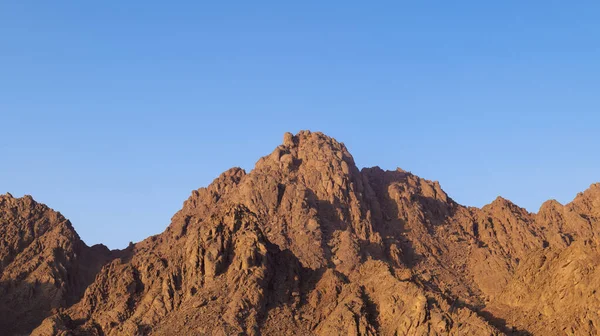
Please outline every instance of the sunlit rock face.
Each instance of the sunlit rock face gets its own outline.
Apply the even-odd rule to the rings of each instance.
[[[164,232],[120,251],[110,251],[102,246],[86,247],[63,216],[28,197],[0,196],[0,335],[234,335],[499,335],[506,334],[563,335],[584,335],[600,333],[600,257],[597,233],[600,220],[600,184],[595,184],[566,205],[548,200],[535,215],[501,197],[480,209],[457,204],[443,191],[439,183],[425,180],[403,170],[385,171],[376,167],[359,170],[344,144],[321,133],[304,131],[294,135],[285,133],[282,145],[258,161],[250,173],[236,167],[226,171],[207,187],[193,191]]]

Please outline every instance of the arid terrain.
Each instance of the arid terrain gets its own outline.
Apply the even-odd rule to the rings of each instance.
[[[303,131],[295,135],[285,133],[283,143],[270,154],[260,159],[250,173],[235,167],[223,173],[207,187],[193,191],[164,232],[115,252],[101,245],[87,247],[64,216],[29,197],[15,198],[9,194],[0,196],[0,335],[416,335],[600,335],[600,183],[593,184],[565,206],[553,200],[545,202],[534,214],[500,197],[480,209],[459,205],[442,190],[438,182],[428,181],[403,170],[385,171],[377,167],[359,170],[345,145],[320,133]]]

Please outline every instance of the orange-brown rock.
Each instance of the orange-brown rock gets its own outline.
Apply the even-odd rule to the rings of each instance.
[[[0,335],[26,334],[41,323],[43,319],[79,301],[88,285],[92,283],[97,272],[111,258],[111,254],[107,248],[101,245],[89,247],[82,242],[69,222],[62,215],[35,201],[29,196],[14,198],[10,194],[0,195]]]
[[[208,187],[195,190],[164,232],[120,251],[84,246],[66,219],[29,198],[0,197],[0,229],[4,237],[0,244],[0,270],[3,280],[0,299],[0,324],[7,335],[32,331],[32,335],[383,335],[499,335],[505,334],[564,335],[587,335],[600,333],[600,257],[597,233],[600,220],[600,184],[595,184],[568,205],[547,201],[535,215],[501,197],[480,209],[458,205],[437,184],[402,170],[385,171],[376,167],[359,170],[345,145],[322,134],[303,131],[295,135],[286,133],[282,145],[258,161],[251,173],[238,168],[227,170]]]

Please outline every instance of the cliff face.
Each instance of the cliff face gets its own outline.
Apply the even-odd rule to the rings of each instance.
[[[535,215],[501,198],[481,209],[459,206],[435,183],[403,171],[384,171],[378,168],[358,169],[344,145],[320,133],[302,132],[296,135],[286,134],[282,145],[260,160],[249,174],[238,168],[227,170],[208,187],[195,190],[164,232],[117,253],[83,245],[65,218],[29,199],[3,198],[2,207],[0,221],[5,238],[0,245],[2,288],[7,294],[0,295],[0,307],[11,311],[18,301],[31,305],[42,299],[36,317],[17,325],[0,313],[0,322],[8,334],[35,329],[32,335],[168,335],[177,334],[324,335],[465,334],[476,335],[523,334],[596,334],[600,328],[598,228],[600,217],[600,184],[593,185],[567,206],[549,200]],[[35,204],[35,213],[15,209],[27,204]]]

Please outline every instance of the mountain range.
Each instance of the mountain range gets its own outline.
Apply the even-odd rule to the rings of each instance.
[[[87,246],[64,216],[27,196],[0,195],[0,335],[419,335],[593,335],[600,334],[600,183],[593,184],[565,206],[551,199],[534,214],[501,197],[481,208],[461,206],[443,191],[438,182],[426,180],[403,170],[386,171],[377,167],[358,169],[345,145],[319,132],[302,131],[295,135],[286,132],[282,143],[268,156],[260,158],[250,173],[236,167],[224,172],[207,187],[194,190],[163,232],[121,250],[110,250],[103,245]]]

